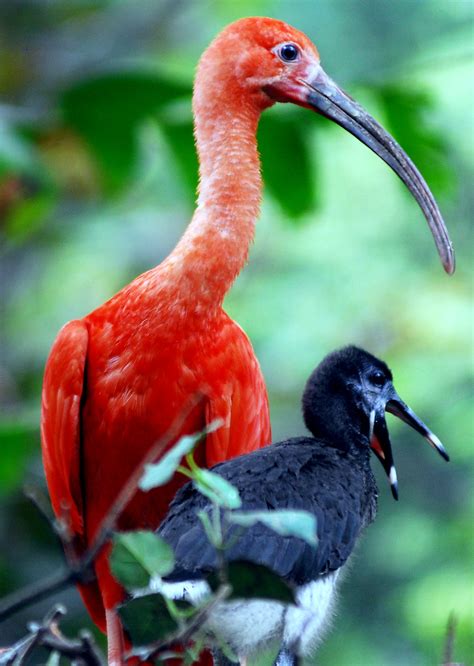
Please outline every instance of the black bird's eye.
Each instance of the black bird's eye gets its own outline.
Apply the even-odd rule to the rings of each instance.
[[[376,371],[372,373],[371,373],[369,377],[370,382],[376,386],[383,386],[385,383],[385,375],[380,371]]]
[[[300,54],[300,50],[296,45],[291,43],[287,43],[282,45],[279,49],[278,54],[281,60],[285,62],[294,62],[299,59]]]

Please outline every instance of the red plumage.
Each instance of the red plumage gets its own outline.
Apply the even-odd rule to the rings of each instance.
[[[55,512],[68,520],[79,553],[87,548],[119,491],[153,445],[170,427],[192,396],[202,393],[204,397],[187,418],[180,434],[196,432],[216,418],[222,418],[226,425],[207,437],[204,445],[197,451],[197,459],[207,466],[259,447],[271,441],[265,386],[249,341],[241,329],[218,307],[204,319],[185,317],[170,334],[171,313],[165,318],[158,312],[140,312],[140,300],[129,299],[125,291],[80,321],[69,322],[60,332],[50,354],[44,380],[42,429],[45,469]],[[149,493],[138,492],[119,519],[119,529],[156,528],[183,477],[178,477],[166,487]],[[105,562],[100,562],[99,586],[106,607],[112,608],[121,598],[120,589],[109,576]],[[100,601],[90,599],[99,592],[90,585],[85,588],[84,598],[96,623],[105,628]],[[126,291],[133,290],[134,282]]]

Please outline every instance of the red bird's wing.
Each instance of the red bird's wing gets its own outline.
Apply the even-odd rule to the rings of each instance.
[[[206,425],[217,419],[223,420],[223,426],[208,435],[206,439],[206,463],[210,467],[219,462],[259,449],[271,442],[271,430],[267,392],[261,370],[248,337],[236,323],[229,319],[225,336],[225,341],[222,365],[226,370],[225,377],[232,377],[232,381],[225,384],[206,406]]]
[[[83,503],[81,483],[80,434],[80,420],[81,402],[84,386],[84,377],[88,345],[88,330],[84,322],[77,320],[68,323],[61,329],[53,345],[46,366],[43,386],[41,428],[43,459],[50,495],[54,510],[58,517],[63,517],[72,533],[76,535],[83,535]]]

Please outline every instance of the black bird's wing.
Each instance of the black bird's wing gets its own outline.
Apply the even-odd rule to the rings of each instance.
[[[296,438],[217,465],[212,470],[238,488],[242,501],[242,510],[303,509],[315,515],[317,520],[318,545],[315,549],[302,539],[282,536],[260,523],[248,528],[232,525],[227,528],[226,541],[229,545],[224,554],[226,561],[245,560],[266,566],[283,578],[298,585],[304,584],[343,565],[351,553],[360,530],[373,518],[376,489],[368,463],[361,470],[359,461],[334,448],[319,445],[311,438]],[[158,533],[173,547],[176,559],[176,568],[167,580],[180,580],[202,577],[217,568],[217,556],[196,513],[202,509],[209,513],[212,508],[208,500],[189,483],[178,492]]]

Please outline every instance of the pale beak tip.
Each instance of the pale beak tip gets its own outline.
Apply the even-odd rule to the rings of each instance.
[[[392,466],[390,470],[389,477],[390,485],[393,498],[394,498],[397,502],[399,498],[398,491],[398,483],[396,470],[394,466]]]
[[[446,462],[450,462],[450,458],[446,450],[441,442],[437,436],[431,433],[429,437],[429,440],[433,445]]]
[[[456,267],[455,257],[453,252],[451,252],[449,256],[443,261],[443,265],[445,272],[449,275],[453,275],[455,271]]]

